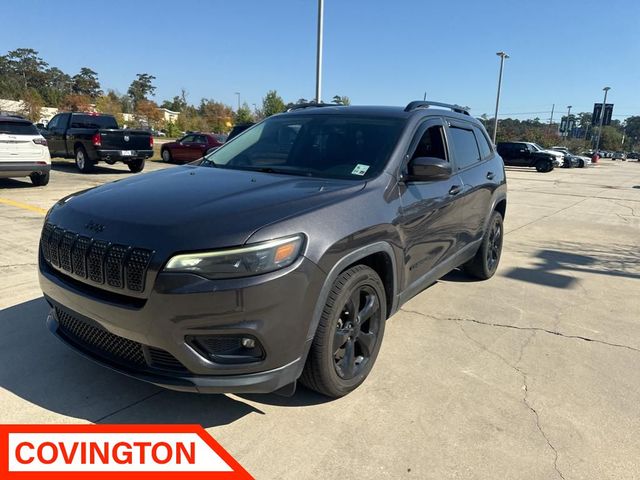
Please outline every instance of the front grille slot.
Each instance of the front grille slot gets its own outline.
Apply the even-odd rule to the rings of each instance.
[[[59,327],[59,333],[71,342],[89,353],[118,363],[126,366],[138,369],[153,369],[178,371],[188,373],[187,369],[170,353],[158,348],[147,346],[135,341],[124,338],[109,332],[97,323],[79,318],[56,306],[55,311]]]
[[[153,254],[150,250],[93,239],[46,223],[43,228],[40,245],[45,262],[75,279],[100,285],[106,285],[110,287],[139,293],[144,292],[147,273]]]

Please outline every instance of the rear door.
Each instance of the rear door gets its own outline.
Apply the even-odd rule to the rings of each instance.
[[[447,128],[450,147],[453,152],[457,171],[462,180],[464,190],[460,193],[463,219],[459,239],[461,249],[473,242],[482,238],[485,219],[491,206],[492,193],[495,187],[494,180],[500,177],[501,172],[497,171],[495,163],[490,161],[494,158],[494,153],[485,134],[478,128],[470,122],[450,119]]]
[[[462,220],[460,205],[461,198],[459,194],[462,190],[462,181],[453,167],[453,176],[445,180],[423,181],[408,181],[400,185],[400,195],[401,211],[399,227],[405,240],[405,275],[407,286],[419,284],[422,278],[440,264],[456,253],[458,249],[458,238]],[[436,157],[452,162],[442,118],[430,118],[423,123],[417,131],[405,158],[404,174],[411,159],[419,157]]]

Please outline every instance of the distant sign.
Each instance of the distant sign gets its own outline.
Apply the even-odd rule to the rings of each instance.
[[[599,125],[600,120],[600,116],[602,112],[602,103],[595,103],[594,106],[591,123],[595,126],[595,125]],[[612,117],[613,104],[606,104],[605,107],[604,112],[603,125],[610,125]]]
[[[559,131],[562,133],[570,132],[574,130],[575,128],[575,118],[572,114],[569,118],[568,120],[566,116],[562,117]]]

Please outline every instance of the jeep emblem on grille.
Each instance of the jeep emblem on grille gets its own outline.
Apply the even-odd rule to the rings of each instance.
[[[127,135],[124,136],[124,141],[128,142],[129,140],[129,136]]]
[[[97,233],[102,232],[105,228],[105,226],[101,224],[98,224],[92,221],[89,221],[86,225],[85,223],[85,228],[92,231]]]

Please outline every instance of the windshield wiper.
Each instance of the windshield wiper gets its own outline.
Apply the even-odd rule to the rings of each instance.
[[[312,172],[307,172],[293,171],[286,169],[281,169],[270,167],[247,167],[242,169],[244,169],[252,171],[256,171],[264,173],[281,174],[301,176],[313,176]]]

